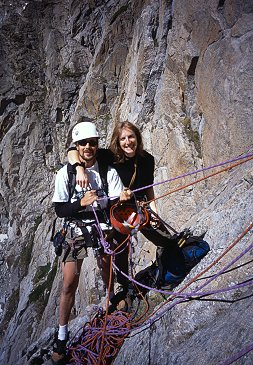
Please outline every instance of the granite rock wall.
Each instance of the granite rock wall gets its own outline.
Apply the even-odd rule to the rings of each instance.
[[[71,129],[81,116],[95,121],[101,133],[101,146],[107,146],[114,125],[117,121],[130,120],[141,129],[146,149],[154,155],[156,163],[155,178],[158,182],[252,152],[253,132],[252,108],[253,48],[253,4],[251,0],[189,0],[160,1],[148,0],[65,0],[25,1],[1,1],[0,7],[1,63],[0,94],[0,274],[1,287],[0,302],[1,364],[29,364],[40,349],[51,345],[53,332],[57,322],[61,275],[59,262],[55,257],[50,240],[54,213],[51,201],[55,174],[61,164],[66,162],[66,150],[71,142]],[[125,342],[115,364],[217,364],[253,341],[250,320],[252,316],[252,291],[250,286],[203,300],[195,300],[169,308],[161,320]],[[247,226],[252,219],[253,173],[252,160],[235,168],[158,200],[157,204],[162,217],[178,230],[191,226],[198,234],[207,230],[206,237],[211,246],[211,251],[186,279],[184,283],[214,261]],[[103,296],[101,280],[92,252],[84,265],[71,326],[73,331],[89,313],[92,304],[100,302]],[[222,288],[252,278],[252,250],[234,266],[238,267],[209,284],[209,290]],[[143,268],[154,258],[155,248],[140,236],[135,253],[136,270]],[[214,267],[209,275],[216,273],[238,255],[251,241],[251,232]],[[207,175],[207,171],[154,187],[157,196],[177,187]],[[251,352],[235,363],[250,364],[253,358]]]

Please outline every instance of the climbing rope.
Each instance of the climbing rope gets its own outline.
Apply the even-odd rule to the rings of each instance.
[[[69,348],[70,364],[80,364],[103,365],[111,364],[117,354],[125,339],[130,334],[133,329],[137,330],[150,327],[156,321],[162,317],[165,313],[176,305],[185,301],[234,290],[253,283],[253,279],[244,282],[220,289],[205,291],[200,291],[223,273],[248,252],[253,249],[253,243],[221,270],[210,278],[201,286],[190,292],[185,292],[185,290],[212,267],[222,259],[224,255],[232,249],[253,227],[252,222],[237,239],[211,264],[187,283],[178,291],[167,291],[149,287],[137,281],[133,278],[133,271],[131,270],[132,276],[127,275],[118,268],[114,261],[115,255],[119,254],[127,247],[132,250],[130,235],[114,250],[110,249],[110,245],[104,238],[95,209],[93,208],[94,213],[101,243],[104,248],[104,252],[111,255],[110,266],[110,284],[108,293],[112,284],[113,276],[112,274],[113,268],[118,271],[134,284],[136,289],[140,286],[153,291],[169,296],[165,302],[152,313],[148,315],[149,305],[146,299],[142,296],[146,303],[146,309],[144,314],[138,317],[129,313],[118,311],[108,314],[109,300],[109,296],[107,297],[106,310],[101,309],[94,318],[83,326],[81,335],[72,341],[72,345]],[[215,172],[186,185],[177,188],[147,202],[144,204],[149,204],[150,202],[161,198],[207,179],[253,159],[253,152],[227,161],[182,175],[154,184],[134,190],[134,192],[161,184],[176,180],[194,174],[237,161],[237,162],[219,171]],[[249,345],[244,351],[248,352],[252,350]],[[119,249],[127,242],[129,243],[121,250]],[[226,362],[220,365],[228,365],[232,362]],[[173,303],[169,304],[170,303],[173,299]]]
[[[215,260],[198,274],[196,275],[188,282],[177,292],[166,292],[171,295],[162,305],[149,316],[150,317],[154,314],[164,306],[165,306],[177,296],[178,296],[183,292],[191,285],[195,282],[213,267],[219,262],[220,262],[223,257],[247,235],[253,227],[253,223],[251,222],[241,234],[223,251]],[[154,288],[150,289],[154,291]],[[146,320],[148,319],[147,317]]]
[[[229,365],[233,363],[237,360],[239,359],[248,353],[253,350],[253,341],[252,343],[242,349],[236,353],[234,354],[226,360],[224,360],[226,361],[219,364],[220,365]]]
[[[164,292],[171,294],[171,297],[147,318],[142,321],[134,321],[130,314],[118,311],[110,315],[104,315],[104,312],[100,312],[91,322],[85,324],[81,335],[78,339],[76,345],[73,344],[69,349],[70,359],[70,364],[79,364],[104,365],[110,364],[117,354],[125,339],[131,332],[134,328],[136,333],[140,330],[146,329],[151,326],[154,322],[158,320],[167,312],[175,306],[187,300],[197,299],[201,297],[222,293],[244,287],[253,284],[253,279],[221,289],[211,290],[203,292],[202,289],[222,274],[237,261],[253,248],[253,243],[249,245],[246,249],[221,270],[202,285],[191,292],[183,293],[184,288],[188,287],[220,260],[229,251],[249,232],[253,225],[252,222],[237,239],[207,268],[197,275],[178,292]],[[180,298],[167,306],[169,302],[177,297]],[[114,263],[114,268],[118,269]],[[134,280],[130,276],[129,279]],[[140,282],[138,285],[142,285]],[[154,290],[154,288],[149,289]]]
[[[187,188],[188,187],[194,185],[207,179],[229,170],[242,164],[248,161],[253,159],[253,156],[249,157],[247,159],[243,161],[239,161],[221,170],[208,175],[204,177],[198,179],[185,185],[178,187],[164,194],[143,203],[146,205],[149,204],[153,201],[155,201],[171,194]]]
[[[228,164],[230,164],[237,161],[244,160],[246,160],[241,162],[244,163],[252,159],[253,159],[253,152],[240,156],[221,162],[217,164],[211,165],[207,167],[182,174],[175,177],[171,178],[155,183],[146,186],[133,190],[134,193],[145,189],[174,181],[202,172],[203,172]],[[229,167],[228,169],[232,168],[233,167]],[[224,171],[219,171],[222,172]]]
[[[183,292],[182,290],[178,291],[169,291],[161,289],[157,289],[143,284],[135,280],[134,278],[127,275],[118,268],[114,262],[113,267],[132,282],[135,284],[140,286],[146,289],[163,294],[170,295],[174,296],[172,297],[177,297],[185,299],[196,297],[196,295],[199,297],[217,293],[220,292],[229,290],[228,288],[224,289],[225,288],[216,290],[218,291],[199,292],[199,289],[200,290],[214,280],[230,267],[244,255],[248,252],[253,249],[253,243],[238,256],[216,274],[211,277],[207,282],[199,287],[198,287],[197,291],[189,292]],[[192,284],[195,280],[191,282]]]
[[[130,329],[130,323],[128,319],[129,314],[119,311],[105,317],[103,312],[101,311],[89,322],[88,322],[83,326],[81,335],[72,341],[72,345],[68,349],[69,364],[107,365],[112,363],[123,343],[125,338],[127,337]],[[123,330],[127,328],[127,332]]]

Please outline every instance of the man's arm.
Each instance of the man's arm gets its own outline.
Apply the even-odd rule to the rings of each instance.
[[[73,203],[71,203],[65,202],[67,203],[58,202],[54,203],[55,210],[56,214],[59,218],[73,217],[77,215],[81,210],[82,208],[80,204],[80,200]]]
[[[74,202],[55,202],[55,211],[58,217],[62,218],[67,217],[73,217],[77,215],[79,213],[85,210],[86,206],[90,205],[98,199],[98,197],[96,193],[96,190],[91,190],[86,192],[83,198]]]
[[[107,174],[108,190],[108,194],[110,201],[111,205],[115,204],[118,200],[121,202],[125,202],[129,200],[130,200],[133,195],[132,191],[128,188],[124,188],[123,184],[120,178],[120,177],[115,169],[109,166]],[[113,198],[118,197],[115,199],[111,200],[112,196]]]

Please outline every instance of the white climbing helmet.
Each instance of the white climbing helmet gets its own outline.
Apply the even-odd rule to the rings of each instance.
[[[91,138],[99,138],[99,135],[95,124],[91,122],[81,122],[77,124],[76,124],[73,129],[72,132],[72,137],[73,143],[77,142],[84,139]]]

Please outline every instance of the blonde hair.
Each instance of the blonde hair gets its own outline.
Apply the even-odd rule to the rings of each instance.
[[[136,153],[137,157],[138,155],[142,156],[143,154],[143,143],[141,133],[139,129],[135,125],[130,122],[126,121],[127,122],[121,122],[117,123],[113,131],[113,132],[109,148],[115,156],[116,162],[124,162],[125,160],[125,155],[123,150],[121,149],[119,141],[120,140],[120,136],[124,128],[130,129],[131,131],[135,133],[137,140]]]

